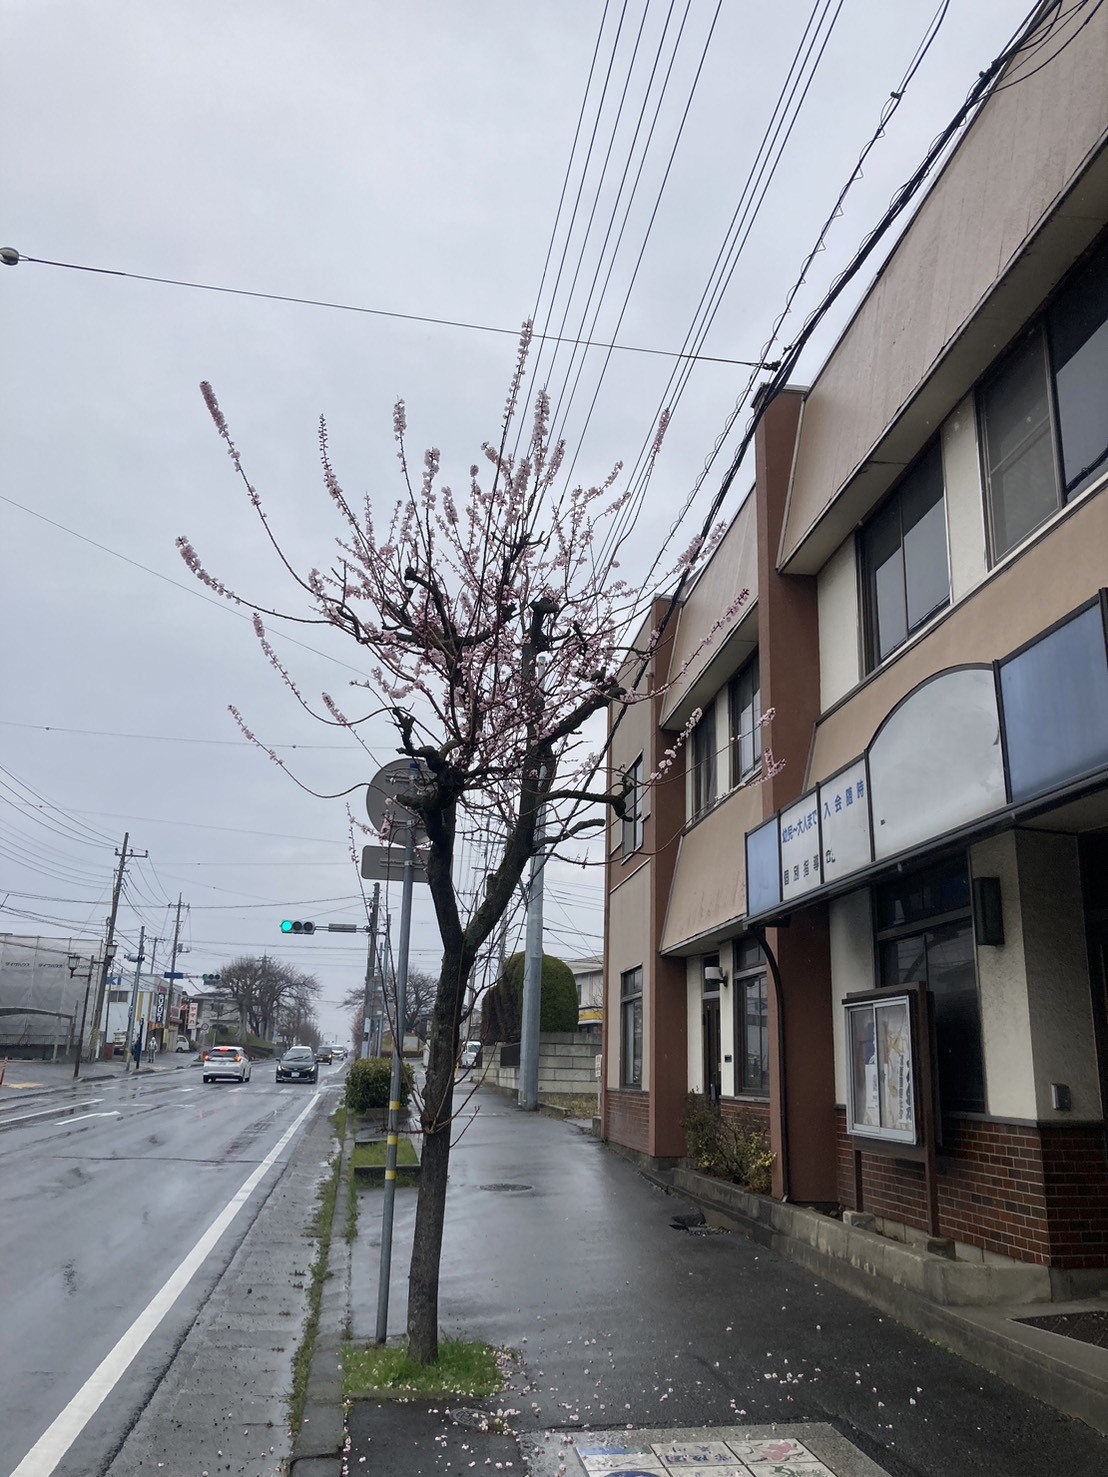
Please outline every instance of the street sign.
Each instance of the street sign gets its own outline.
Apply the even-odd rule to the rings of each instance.
[[[368,818],[378,833],[384,832],[389,824],[398,828],[402,836],[405,823],[414,823],[417,834],[421,834],[420,822],[395,801],[397,794],[417,790],[419,785],[419,772],[413,773],[413,761],[406,759],[398,759],[382,767],[367,787],[366,804]]]
[[[166,972],[162,975],[164,979],[172,981],[186,978],[185,974],[181,972]]]
[[[403,876],[404,858],[404,848],[400,846],[367,845],[362,848],[361,867],[361,877],[366,880],[383,881],[401,881]],[[417,849],[414,854],[415,880],[426,882],[426,854]]]

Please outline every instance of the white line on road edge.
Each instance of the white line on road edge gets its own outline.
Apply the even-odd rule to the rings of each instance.
[[[105,1111],[90,1113],[77,1116],[68,1120],[71,1123],[93,1118],[100,1118],[110,1116],[121,1116],[121,1110],[105,1110]]]
[[[29,1120],[46,1114],[72,1111],[76,1107],[88,1107],[103,1101],[103,1099],[93,1099],[77,1104],[61,1105],[36,1111],[16,1117],[0,1116],[0,1127],[5,1127],[10,1123],[16,1123]]]
[[[72,1399],[12,1472],[10,1477],[49,1477],[167,1314],[208,1255],[251,1196],[266,1173],[318,1101],[321,1093],[317,1092],[280,1139],[250,1175],[192,1249]]]

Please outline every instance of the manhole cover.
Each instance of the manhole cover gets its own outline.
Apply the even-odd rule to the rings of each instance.
[[[531,1191],[533,1187],[527,1184],[503,1183],[493,1183],[481,1186],[481,1189],[486,1191],[510,1193],[522,1193]]]

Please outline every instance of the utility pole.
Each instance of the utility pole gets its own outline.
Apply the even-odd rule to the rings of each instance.
[[[173,998],[173,992],[177,982],[172,977],[176,971],[176,965],[179,946],[182,900],[183,895],[179,894],[176,910],[176,914],[171,952],[169,973],[171,977],[168,982],[169,988],[167,999],[167,1024],[168,1022],[168,1007]],[[179,1024],[174,1033],[182,1029]],[[187,1035],[187,1026],[182,1033]],[[176,1047],[176,1039],[172,1044]]]
[[[545,829],[545,807],[540,805],[536,818],[528,888],[524,980],[521,1031],[518,1106],[525,1111],[536,1111],[538,1106],[538,1067],[543,956],[543,885]],[[535,614],[536,651],[534,665],[535,685],[542,696],[546,643],[541,623],[543,612],[537,608],[537,603],[531,607]],[[545,765],[539,771],[540,786],[545,778]]]
[[[369,928],[369,938],[363,1004],[363,1026],[362,1039],[359,1045],[359,1054],[361,1059],[366,1059],[370,1054],[370,1016],[374,995],[374,980],[376,973],[376,961],[378,917],[380,896],[380,883],[375,883],[371,908]]]
[[[137,1015],[141,972],[145,954],[145,930],[143,924],[140,928],[140,937],[135,966],[135,972],[128,1017],[125,1050],[124,1068],[125,1074],[130,1070],[129,1061],[133,1045],[132,1032],[138,1028]],[[142,1043],[140,1038],[138,1055],[135,1062],[136,1074],[141,1062],[141,1051]]]
[[[119,859],[113,891],[111,910],[107,923],[107,934],[97,994],[91,1045],[90,1060],[95,1060],[102,1044],[102,1032],[101,1023],[106,1001],[107,981],[115,950],[114,933],[126,862],[137,854],[128,850],[129,832],[124,835],[122,849],[116,853]],[[148,852],[143,852],[142,857],[148,856]]]

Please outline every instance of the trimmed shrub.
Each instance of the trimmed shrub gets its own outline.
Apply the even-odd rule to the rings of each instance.
[[[525,955],[521,951],[508,958],[499,980],[486,995],[483,1005],[481,1040],[486,1045],[501,1041],[518,1040],[521,1035]],[[577,987],[571,968],[557,956],[543,955],[539,1030],[543,1032],[576,1032],[578,1025]]]
[[[347,1073],[345,1085],[345,1105],[351,1113],[361,1115],[377,1109],[387,1109],[390,1101],[392,1059],[368,1058],[355,1061]],[[414,1081],[411,1065],[402,1062],[400,1089],[401,1106],[407,1106]]]

